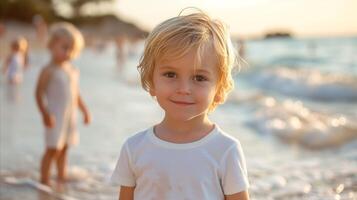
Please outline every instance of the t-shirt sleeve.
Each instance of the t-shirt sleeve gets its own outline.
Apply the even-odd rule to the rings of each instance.
[[[123,145],[123,146],[121,150],[120,155],[118,160],[114,171],[111,177],[110,181],[113,185],[120,186],[126,186],[131,187],[135,186],[135,177],[132,166],[130,157],[130,153],[127,142]]]
[[[224,195],[229,195],[241,192],[248,189],[249,185],[246,166],[245,159],[242,149],[239,143],[232,146],[227,150],[222,159],[220,164],[221,178],[221,183]]]

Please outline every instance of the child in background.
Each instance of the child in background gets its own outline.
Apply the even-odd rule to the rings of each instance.
[[[36,30],[36,34],[38,42],[42,45],[43,43],[44,45],[47,35],[47,24],[43,17],[40,15],[38,14],[34,16],[32,20],[34,26]]]
[[[5,62],[3,69],[3,73],[8,75],[7,76],[8,82],[11,84],[19,84],[22,82],[23,78],[23,73],[24,69],[28,66],[28,44],[27,40],[23,37],[18,37],[11,42],[11,51]]]
[[[82,34],[72,24],[66,23],[58,23],[53,26],[50,35],[48,45],[51,57],[50,61],[42,70],[39,77],[36,89],[36,100],[46,129],[45,136],[46,149],[41,162],[41,183],[49,185],[50,170],[52,161],[56,162],[58,174],[58,181],[62,182],[66,180],[67,158],[67,151],[69,146],[78,143],[78,134],[76,126],[76,115],[78,107],[82,112],[84,116],[84,123],[89,124],[91,119],[89,112],[82,99],[79,92],[79,71],[69,62],[79,54],[84,44]]]
[[[247,175],[245,160],[241,146],[238,140],[228,135],[209,119],[208,115],[220,104],[224,102],[228,93],[233,87],[231,72],[235,59],[235,55],[227,28],[220,21],[212,19],[202,12],[171,18],[158,25],[150,34],[147,39],[143,56],[138,67],[140,73],[143,88],[153,96],[164,111],[164,117],[161,122],[131,137],[124,143],[115,169],[111,178],[112,182],[120,186],[119,200],[179,200],[184,199],[207,200],[246,200],[250,198],[247,190],[249,185]]]

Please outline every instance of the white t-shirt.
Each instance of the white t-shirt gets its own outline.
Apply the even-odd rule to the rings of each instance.
[[[160,139],[153,133],[153,127],[138,133],[128,139],[122,147],[119,159],[111,178],[111,182],[119,186],[135,186],[134,195],[134,200],[223,200],[225,195],[234,194],[246,190],[249,186],[244,155],[239,141],[229,136],[221,130],[220,130],[216,124],[214,129],[202,139],[191,143],[179,144],[168,142]]]

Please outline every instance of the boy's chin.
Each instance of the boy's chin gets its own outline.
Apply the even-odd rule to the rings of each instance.
[[[179,122],[189,122],[193,120],[201,121],[200,120],[201,118],[202,122],[205,118],[204,115],[206,114],[202,113],[194,113],[190,114],[186,113],[182,113],[176,112],[171,114],[165,113],[166,117],[169,119]]]

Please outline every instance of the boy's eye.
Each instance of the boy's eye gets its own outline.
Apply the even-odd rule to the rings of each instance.
[[[200,75],[195,75],[193,78],[193,80],[200,82],[209,80],[204,76]]]
[[[67,45],[63,45],[62,48],[64,50],[69,50],[70,48],[71,47]]]
[[[170,78],[175,78],[176,76],[177,75],[173,72],[167,72],[163,74],[165,77]]]

